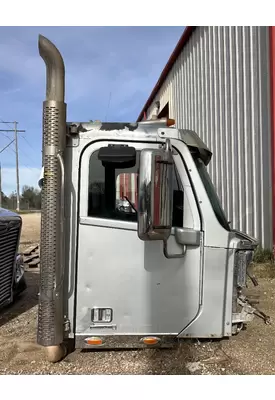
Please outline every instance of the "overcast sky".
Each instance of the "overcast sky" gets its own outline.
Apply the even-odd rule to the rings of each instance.
[[[45,66],[38,52],[37,42],[39,32],[55,43],[64,57],[66,72],[66,89],[67,117],[68,121],[105,120],[106,116],[109,121],[135,121],[184,29],[183,27],[43,27],[0,27],[0,119],[4,121],[19,121],[18,128],[27,132],[19,135],[20,186],[27,185],[36,186],[40,171],[41,161],[41,133],[42,105],[45,95]],[[8,194],[15,190],[15,159],[14,146],[12,145],[0,154],[0,160],[2,167],[2,183],[3,191]],[[0,152],[8,143],[12,133],[0,133]],[[11,129],[7,125],[0,123],[0,129]],[[107,113],[110,92],[111,96],[110,106]]]

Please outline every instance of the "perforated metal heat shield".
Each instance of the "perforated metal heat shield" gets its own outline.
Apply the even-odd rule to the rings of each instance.
[[[66,104],[62,102],[52,101],[43,102],[43,150],[44,182],[42,192],[41,236],[40,251],[41,262],[40,281],[40,290],[38,314],[38,326],[37,341],[40,345],[47,346],[59,345],[63,340],[63,286],[62,261],[60,257],[60,232],[60,219],[61,175],[59,162],[57,156],[58,151],[63,151],[65,147],[66,133],[63,131],[66,126]]]

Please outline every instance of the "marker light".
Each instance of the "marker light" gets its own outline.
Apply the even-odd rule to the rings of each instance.
[[[167,126],[169,127],[173,125],[175,125],[175,120],[173,119],[169,119],[168,117],[167,122]]]
[[[156,344],[161,340],[155,337],[146,337],[141,339],[142,340],[144,344],[149,345],[154,345]]]
[[[102,345],[102,339],[101,339],[98,337],[92,337],[85,339],[85,340],[88,345]]]

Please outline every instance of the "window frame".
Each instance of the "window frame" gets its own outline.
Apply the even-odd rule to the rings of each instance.
[[[102,218],[93,216],[88,216],[88,207],[89,185],[89,168],[90,158],[94,152],[98,150],[102,147],[114,144],[120,145],[130,144],[138,150],[141,150],[145,148],[152,149],[158,149],[159,144],[155,142],[147,142],[131,141],[127,140],[123,141],[109,140],[99,140],[98,142],[93,142],[87,147],[85,149],[80,160],[80,175],[79,198],[79,221],[81,224],[112,228],[123,229],[137,231],[137,222],[123,221],[125,220],[106,219]]]
[[[125,140],[126,141],[106,140],[100,140],[92,143],[87,147],[85,149],[80,160],[80,167],[79,196],[79,221],[81,224],[122,229],[137,231],[137,222],[114,219],[110,219],[93,216],[88,216],[88,207],[89,185],[89,172],[90,158],[94,152],[98,151],[103,146],[107,146],[110,144],[130,144],[136,148],[136,150],[140,151],[145,148],[158,149],[160,144],[156,142],[133,141]],[[179,166],[179,159],[177,156],[175,162],[175,167],[179,177],[181,186],[184,194],[184,203],[186,196],[186,189],[185,191],[186,184],[182,181],[181,174],[181,169],[186,167],[185,166],[181,159]],[[194,221],[194,226],[201,222],[199,221]],[[195,200],[189,198],[189,202],[193,203]],[[190,186],[189,182],[186,186]]]
[[[106,209],[102,203],[106,202],[107,187],[111,188],[110,185],[106,184],[105,177],[106,179],[106,170],[97,157],[99,150],[95,150],[95,151],[91,153],[89,160],[89,168],[88,175],[89,173],[88,194],[88,204],[90,201],[89,197],[91,193],[91,184],[94,185],[99,182],[96,179],[98,174],[103,178],[100,182],[102,182],[104,187],[104,194],[102,197],[100,204],[101,206],[99,210],[96,210],[96,205],[94,204],[93,214],[89,215],[90,208],[88,205],[87,216],[92,217],[103,219],[112,220],[119,220],[133,222],[137,222],[137,215],[135,218],[134,212],[130,214],[131,218],[124,217],[124,213],[120,213],[114,203],[110,208],[110,204]],[[124,168],[114,168],[114,172],[115,186],[111,189],[117,193],[117,181],[118,177],[122,174],[137,174],[139,166],[139,153],[136,156],[136,162],[135,166],[123,169]],[[99,169],[93,175],[93,169],[90,167],[94,166]],[[138,153],[142,150],[136,149]],[[91,166],[91,160],[93,165]],[[90,177],[92,179],[90,182]]]

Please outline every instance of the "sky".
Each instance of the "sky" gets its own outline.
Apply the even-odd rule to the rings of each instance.
[[[27,132],[19,134],[20,191],[23,185],[37,186],[41,166],[42,120],[42,104],[45,97],[45,65],[38,52],[38,33],[42,34],[52,41],[60,51],[64,59],[66,72],[65,96],[67,105],[67,121],[103,120],[128,122],[136,121],[137,117],[150,94],[185,27],[0,27],[0,129],[10,129],[14,126],[1,123],[1,121],[18,121],[18,128]],[[2,189],[5,194],[9,194],[16,189],[15,157],[14,143],[9,148],[0,153],[0,159],[2,170]],[[13,132],[0,132],[0,152],[13,138]]]

